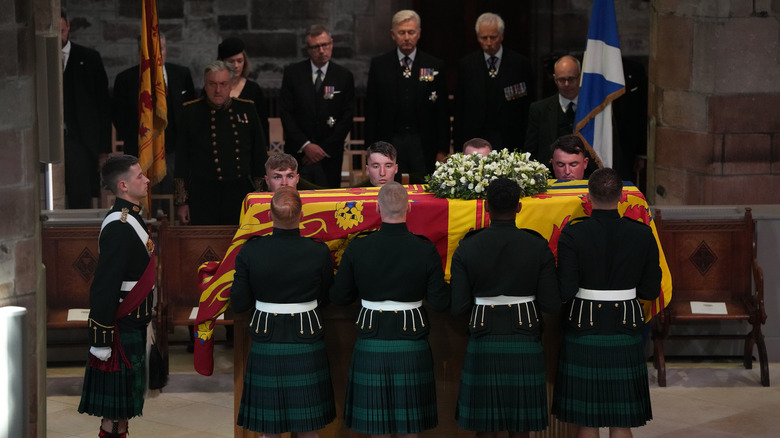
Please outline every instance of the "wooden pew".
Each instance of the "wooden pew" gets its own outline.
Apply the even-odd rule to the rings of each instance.
[[[671,301],[667,307],[653,319],[654,366],[657,370],[659,386],[666,386],[666,367],[663,342],[667,339],[727,339],[744,341],[743,365],[747,369],[752,369],[752,348],[757,347],[760,365],[760,376],[762,386],[769,386],[768,358],[761,326],[765,323],[767,315],[764,305],[763,272],[757,263],[755,226],[750,208],[746,208],[743,219],[671,220],[663,220],[660,210],[656,212],[656,226],[673,281],[673,292]],[[744,324],[740,324],[741,331],[731,334],[709,334],[699,331],[694,334],[671,334],[672,326],[688,325],[707,322],[723,322],[730,325],[735,321],[748,323],[748,332],[744,333]],[[693,313],[691,302],[717,303],[725,308],[726,314]]]
[[[168,361],[168,334],[173,332],[175,326],[190,326],[195,323],[191,316],[194,308],[198,307],[200,295],[198,287],[197,269],[202,263],[221,260],[227,251],[239,226],[172,226],[165,219],[160,228],[160,240],[159,253],[161,268],[158,272],[159,293],[158,298],[159,302],[157,319],[159,330],[160,345],[164,359]],[[225,319],[220,319],[215,322],[221,325],[233,325],[228,313]]]
[[[96,226],[54,226],[42,228],[42,261],[46,270],[46,294],[47,328],[55,329],[87,327],[86,321],[68,321],[68,309],[89,309],[89,289],[93,279],[98,257],[98,238],[101,226]]]

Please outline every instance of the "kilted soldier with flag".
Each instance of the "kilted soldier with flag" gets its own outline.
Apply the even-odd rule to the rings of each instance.
[[[146,352],[147,326],[153,316],[153,289],[156,277],[154,246],[142,217],[141,203],[147,192],[149,181],[135,157],[128,155],[116,155],[108,157],[101,171],[102,184],[116,196],[115,203],[103,221],[99,239],[99,258],[90,291],[90,312],[88,322],[90,353],[85,373],[82,395],[78,411],[103,418],[98,437],[123,438],[127,435],[128,419],[142,414],[147,383],[146,372]]]

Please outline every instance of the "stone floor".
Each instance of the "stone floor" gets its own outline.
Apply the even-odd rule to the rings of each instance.
[[[734,438],[739,437],[780,437],[780,363],[770,364],[771,381],[775,386],[767,388],[760,386],[758,369],[745,370],[735,360],[714,363],[671,362],[667,373],[668,386],[662,389],[657,386],[654,370],[650,371],[650,387],[655,419],[646,426],[635,430],[634,437]],[[192,355],[187,353],[182,345],[172,347],[172,372],[169,384],[159,397],[147,400],[143,417],[131,421],[131,437],[192,437],[205,438],[233,436],[233,406],[232,349],[218,345],[215,350],[215,373],[209,377],[199,376],[192,368]],[[94,438],[99,424],[96,419],[77,413],[83,369],[80,365],[64,363],[50,363],[47,375],[47,438]],[[421,437],[438,437],[435,430],[421,435]],[[609,436],[603,429],[601,437]]]

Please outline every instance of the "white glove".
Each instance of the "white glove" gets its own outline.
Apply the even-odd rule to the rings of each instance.
[[[90,347],[90,353],[102,361],[107,361],[111,357],[112,349],[111,347]]]

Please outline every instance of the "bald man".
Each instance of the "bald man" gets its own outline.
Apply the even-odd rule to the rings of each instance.
[[[574,118],[577,106],[580,77],[580,61],[571,56],[565,55],[555,62],[553,77],[559,93],[532,104],[529,111],[529,118],[525,141],[524,152],[529,152],[532,158],[549,167],[550,167],[551,152],[550,145],[559,137],[563,135],[572,134]]]

